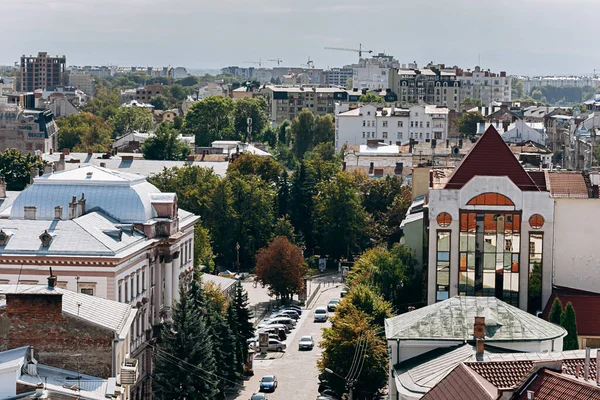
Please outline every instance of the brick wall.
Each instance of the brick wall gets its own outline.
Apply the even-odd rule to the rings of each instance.
[[[111,377],[112,361],[112,347],[113,333],[108,330],[62,313],[62,295],[41,295],[19,294],[17,295],[7,295],[7,306],[0,310],[0,351],[11,349],[27,345],[31,345],[34,349],[36,359],[42,364],[87,374],[103,378]]]

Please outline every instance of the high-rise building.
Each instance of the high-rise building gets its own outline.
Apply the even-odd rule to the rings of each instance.
[[[49,88],[64,85],[64,77],[66,61],[66,56],[49,57],[47,52],[39,52],[37,57],[22,55],[20,67],[20,90],[30,92],[39,89],[47,90]]]

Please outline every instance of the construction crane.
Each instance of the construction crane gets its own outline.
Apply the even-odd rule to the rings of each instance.
[[[357,52],[359,53],[359,57],[362,57],[362,54],[363,52],[368,53],[373,53],[373,50],[365,50],[362,48],[362,44],[359,44],[359,48],[358,49],[344,48],[329,47],[325,47],[325,49],[330,50],[346,51]]]
[[[309,56],[308,59],[308,60],[306,64],[303,64],[307,66],[307,68],[314,68],[314,63],[310,58]]]
[[[245,61],[244,63],[252,64],[257,65],[260,67],[262,67],[262,59],[261,60],[260,58],[258,62],[250,61]]]
[[[278,67],[282,61],[283,63],[283,60],[282,60],[278,58],[276,59],[269,59],[266,61],[277,62]]]

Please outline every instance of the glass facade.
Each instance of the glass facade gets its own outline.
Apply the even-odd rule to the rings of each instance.
[[[459,274],[459,295],[478,296],[494,296],[514,306],[518,306],[519,286],[521,223],[521,214],[517,211],[462,211],[460,215]],[[508,199],[501,198],[501,202],[506,205]],[[439,232],[438,234],[438,249],[439,247]],[[440,270],[438,262],[438,275]],[[498,197],[494,196],[497,203]]]
[[[539,311],[542,311],[542,290],[543,242],[543,233],[530,233],[529,238],[529,262],[528,301],[528,312],[534,314]]]
[[[447,231],[437,230],[436,252],[437,250],[436,259],[436,301],[446,300],[449,296],[450,272],[450,244],[451,232]]]

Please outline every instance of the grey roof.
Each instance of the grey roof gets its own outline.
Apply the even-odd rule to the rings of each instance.
[[[181,161],[157,160],[146,160],[142,159],[124,160],[118,155],[106,159],[102,159],[103,153],[95,153],[90,155],[86,153],[72,153],[65,157],[65,169],[70,170],[91,165],[100,166],[100,163],[104,163],[108,169],[140,175],[146,177],[152,176],[172,167],[182,167],[188,165],[192,165],[207,168],[212,168],[216,175],[224,177],[226,173],[229,163],[225,161],[221,162],[193,161],[195,162]],[[44,160],[50,162],[58,162],[60,158],[60,153],[47,154],[47,153],[42,156]],[[68,162],[72,160],[77,160],[80,162]],[[138,157],[142,155],[137,154]]]
[[[24,346],[22,347],[16,348],[1,352],[0,353],[0,365],[4,366],[13,365],[17,365],[21,362],[26,355],[28,350],[29,350],[29,346]]]
[[[564,328],[543,320],[493,297],[456,296],[444,301],[415,310],[386,320],[385,324],[386,338],[394,340],[451,340],[462,341],[473,340],[474,317],[485,317],[486,329],[485,342],[492,342],[513,341],[511,342],[549,340],[565,336],[566,332]]]
[[[105,299],[98,297],[75,292],[59,288],[52,289],[45,285],[30,285],[0,284],[0,294],[28,294],[51,295],[62,295],[62,309],[63,313],[115,332],[120,337],[124,338],[127,334],[137,311],[127,304]]]
[[[145,180],[143,176],[122,172],[94,166],[88,166],[76,170],[62,171],[52,174],[44,175],[35,179],[33,184],[28,187],[14,200],[10,215],[10,219],[24,219],[24,206],[37,206],[37,219],[53,220],[56,206],[63,206],[63,217],[67,216],[69,205],[75,195],[79,200],[84,193],[86,201],[86,210],[98,208],[121,222],[128,223],[143,223],[157,216],[152,206],[149,194],[154,193],[161,193],[157,188]]]
[[[21,192],[19,191],[8,191],[6,193],[6,197],[1,199],[0,200],[0,218],[5,217],[7,218],[10,213],[11,208],[13,203],[16,198]]]
[[[216,275],[208,274],[205,273],[201,275],[201,279],[205,282],[211,282],[221,287],[221,292],[227,292],[236,282],[236,280],[229,278]]]
[[[112,232],[118,232],[121,224],[100,212],[91,212],[72,220],[28,220],[0,219],[0,229],[9,235],[8,241],[4,246],[0,246],[0,255],[35,254],[39,256],[55,255],[92,256],[104,256],[108,257],[123,256],[125,252],[129,252],[146,245],[146,236],[137,230],[123,229],[122,235],[113,235]],[[44,231],[48,231],[53,237],[49,245],[44,247],[39,237]]]

